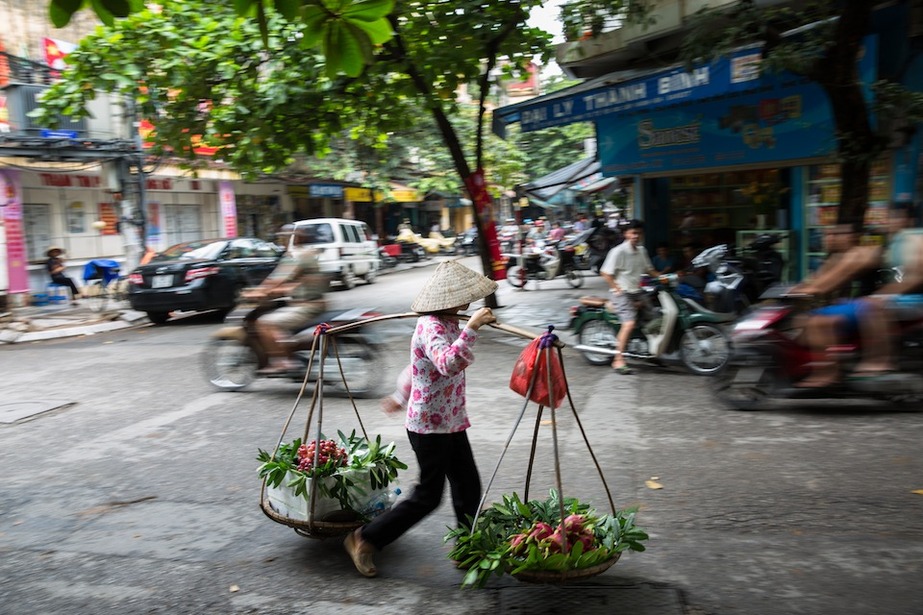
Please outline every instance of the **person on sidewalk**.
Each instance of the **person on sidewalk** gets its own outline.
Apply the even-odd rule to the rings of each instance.
[[[627,366],[623,354],[629,338],[637,320],[638,307],[643,298],[640,286],[641,276],[646,273],[653,276],[657,276],[646,249],[640,243],[643,226],[643,221],[633,219],[623,229],[624,241],[610,250],[600,269],[600,275],[607,282],[612,296],[611,303],[621,322],[617,339],[617,353],[612,363],[612,367],[616,373],[624,375],[632,374],[633,370]]]
[[[242,299],[261,301],[289,297],[287,304],[258,318],[256,322],[257,333],[270,359],[269,365],[260,372],[264,374],[285,373],[300,368],[298,364],[289,358],[284,342],[293,334],[311,324],[326,308],[325,294],[329,286],[329,277],[321,271],[316,250],[305,246],[315,243],[313,226],[302,226],[294,228],[292,241],[293,247],[284,255],[275,269],[259,286],[242,292]]]
[[[65,251],[61,248],[56,246],[52,246],[45,252],[48,259],[46,262],[46,269],[48,272],[52,283],[67,287],[70,289],[72,305],[78,305],[77,299],[80,297],[80,293],[74,281],[64,273],[66,269],[62,256]]]
[[[456,519],[460,526],[469,525],[477,510],[481,496],[481,483],[466,431],[470,424],[466,409],[465,369],[475,360],[472,350],[481,326],[496,321],[491,310],[485,307],[476,311],[462,328],[455,316],[472,302],[482,299],[496,291],[497,283],[453,260],[439,264],[412,304],[411,309],[422,314],[417,321],[411,343],[411,362],[399,377],[397,393],[382,401],[383,408],[390,413],[398,412],[406,406],[405,426],[420,469],[420,478],[411,495],[386,512],[347,536],[343,544],[358,571],[367,578],[378,575],[373,560],[374,554],[394,541],[436,509],[441,502],[447,478],[449,482]]]

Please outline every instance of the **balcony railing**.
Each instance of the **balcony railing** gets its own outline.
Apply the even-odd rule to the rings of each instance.
[[[11,85],[26,84],[47,86],[53,84],[61,72],[48,67],[47,65],[0,51],[0,89]]]

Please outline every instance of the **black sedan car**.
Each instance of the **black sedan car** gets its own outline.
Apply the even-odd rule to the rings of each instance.
[[[165,322],[172,311],[185,310],[197,311],[216,310],[223,316],[233,309],[243,288],[260,284],[276,266],[284,250],[277,245],[255,238],[242,237],[193,241],[175,245],[154,256],[150,262],[135,269],[129,274],[128,298],[133,309],[145,312],[153,323],[159,324]]]

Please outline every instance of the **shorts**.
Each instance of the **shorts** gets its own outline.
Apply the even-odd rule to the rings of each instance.
[[[913,320],[923,318],[923,294],[907,294],[891,297],[886,304],[886,308],[890,316],[899,320]]]
[[[611,302],[614,312],[622,322],[637,322],[638,308],[642,298],[642,293],[614,293],[613,291]]]
[[[274,326],[294,332],[298,331],[315,322],[317,317],[322,311],[314,306],[283,306],[259,318],[258,321],[269,325]]]
[[[850,300],[836,303],[832,305],[817,309],[812,311],[811,315],[831,317],[838,317],[843,319],[843,324],[842,331],[846,334],[855,334],[859,329],[859,323],[867,307],[864,301],[858,300]]]

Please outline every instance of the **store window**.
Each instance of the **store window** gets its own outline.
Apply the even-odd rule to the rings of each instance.
[[[841,189],[840,166],[836,164],[823,164],[809,167],[806,190],[807,202],[805,209],[806,254],[805,267],[805,275],[817,270],[826,257],[823,240],[824,229],[836,224],[840,205]],[[874,161],[870,170],[869,199],[864,221],[865,231],[862,238],[862,243],[880,243],[884,240],[888,211],[889,179],[888,175],[889,161],[885,158]]]
[[[66,226],[68,233],[86,233],[86,215],[84,203],[80,201],[76,201],[68,204],[66,210]]]
[[[24,226],[28,261],[45,260],[45,250],[54,243],[52,239],[51,208],[46,204],[26,204],[23,207]]]
[[[692,243],[705,247],[722,243],[735,244],[737,231],[747,229],[766,230],[776,228],[780,221],[784,223],[787,210],[789,200],[787,182],[778,169],[765,169],[683,176],[670,179],[670,203],[672,238],[674,245],[684,245]]]

